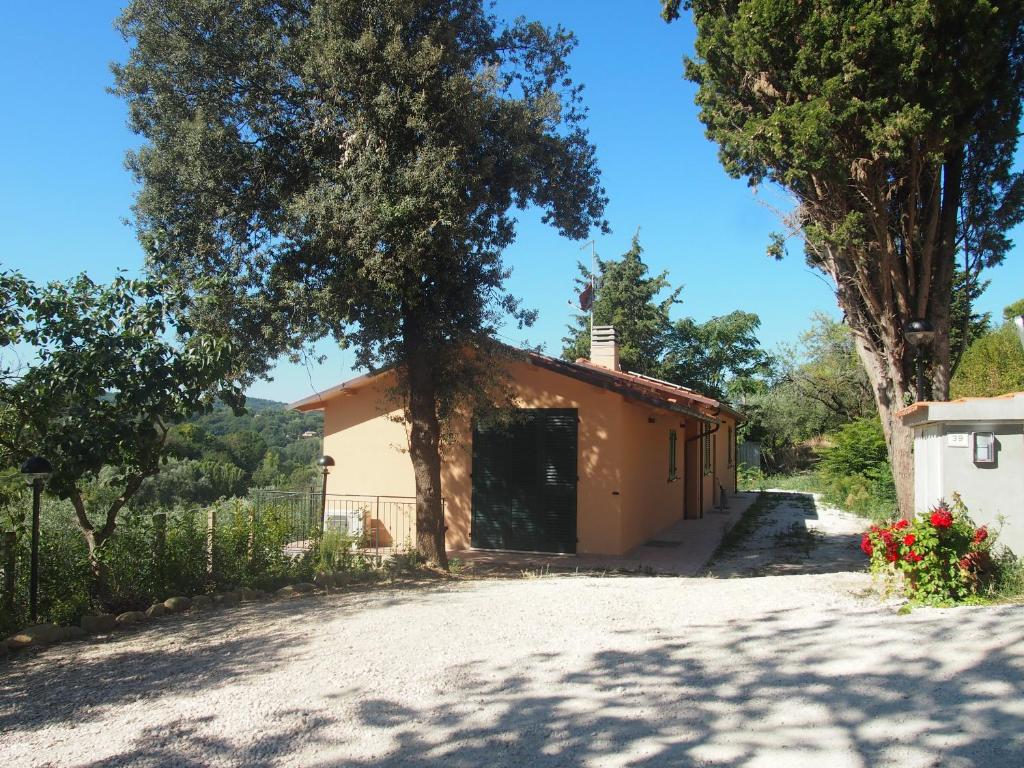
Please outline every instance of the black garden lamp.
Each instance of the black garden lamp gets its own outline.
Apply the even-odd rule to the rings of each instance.
[[[924,350],[931,345],[934,340],[935,334],[934,328],[928,320],[922,319],[915,319],[907,322],[903,328],[904,335],[907,340],[916,350],[916,376],[917,380],[916,391],[916,400],[920,403],[924,398]]]
[[[327,481],[329,473],[329,468],[335,466],[335,461],[330,455],[323,455],[317,461],[317,466],[321,468],[323,477],[322,484],[322,506],[320,520],[320,529],[322,533],[326,512],[327,490]]]
[[[33,506],[31,536],[30,578],[30,614],[33,621],[38,621],[38,562],[40,527],[40,506],[41,494],[46,481],[52,473],[52,467],[49,461],[39,456],[32,456],[23,463],[20,470],[28,485],[33,489]]]

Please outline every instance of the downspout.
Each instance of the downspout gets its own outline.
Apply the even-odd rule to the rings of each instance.
[[[703,452],[701,458],[701,467],[698,487],[699,493],[698,503],[700,512],[699,519],[703,519],[704,515],[703,505],[704,495]],[[702,429],[700,433],[686,440],[686,444],[709,436],[717,432],[721,425],[720,422],[716,422],[713,428],[708,431],[703,431],[703,422]],[[720,409],[712,415],[717,416],[720,411]],[[714,456],[711,460],[714,461]]]

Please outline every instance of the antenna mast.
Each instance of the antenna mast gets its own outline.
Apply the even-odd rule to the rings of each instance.
[[[596,299],[596,271],[597,267],[596,252],[596,242],[592,240],[583,245],[580,251],[584,250],[589,246],[591,250],[592,263],[591,272],[591,301],[589,311],[589,321],[591,337],[593,333],[593,306]]]

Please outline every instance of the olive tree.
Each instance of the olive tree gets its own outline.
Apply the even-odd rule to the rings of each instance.
[[[894,414],[917,396],[913,374],[915,353],[901,331],[909,320],[927,319],[937,331],[930,362],[934,398],[948,398],[950,375],[950,307],[958,253],[973,281],[982,267],[999,263],[1011,246],[1005,232],[1022,218],[1023,178],[1013,168],[1024,89],[1024,6],[1018,2],[996,4],[986,0],[861,2],[838,0],[691,0],[684,5],[691,10],[697,31],[696,55],[686,62],[686,76],[699,86],[696,98],[701,118],[727,172],[755,185],[771,181],[794,197],[793,229],[802,236],[808,263],[831,277],[879,407],[903,515],[913,513],[911,435]],[[680,14],[681,0],[663,0],[663,15],[670,21]],[[776,235],[768,251],[777,257],[784,251],[784,236]]]
[[[53,495],[69,500],[88,549],[94,573],[100,574],[100,550],[116,529],[118,515],[148,479],[157,473],[166,457],[166,442],[170,426],[209,408],[219,398],[239,409],[243,401],[239,385],[233,380],[231,348],[225,341],[193,333],[185,326],[179,339],[172,333],[176,303],[164,296],[158,284],[119,277],[108,285],[97,284],[84,275],[69,281],[36,286],[13,272],[0,276],[0,302],[4,307],[0,347],[5,352],[0,383],[0,468],[16,467],[27,457],[36,453],[48,459],[54,469],[46,487]],[[86,489],[102,479],[111,492],[95,495],[97,509],[91,507]]]
[[[501,288],[507,271],[500,256],[516,235],[513,207],[539,206],[545,221],[570,238],[583,239],[593,226],[603,227],[604,195],[583,120],[580,89],[569,77],[567,57],[576,43],[571,32],[520,19],[507,25],[488,14],[481,0],[133,0],[117,23],[132,48],[126,63],[115,66],[116,91],[128,101],[131,126],[147,140],[128,160],[142,186],[135,206],[139,232],[153,271],[191,291],[193,323],[240,339],[251,353],[247,371],[260,374],[276,354],[299,351],[310,341],[331,336],[355,347],[357,365],[373,370],[394,366],[401,382],[417,496],[417,547],[430,561],[446,564],[440,482],[441,438],[453,410],[481,387],[493,347],[485,342],[504,316],[528,323],[533,316]]]

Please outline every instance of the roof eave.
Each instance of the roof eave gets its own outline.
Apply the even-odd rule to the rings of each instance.
[[[588,368],[534,353],[529,353],[528,358],[530,363],[559,374],[567,376],[655,407],[674,412],[708,423],[715,423],[714,417],[682,405],[646,395],[625,384],[604,376],[598,372],[591,372]]]

